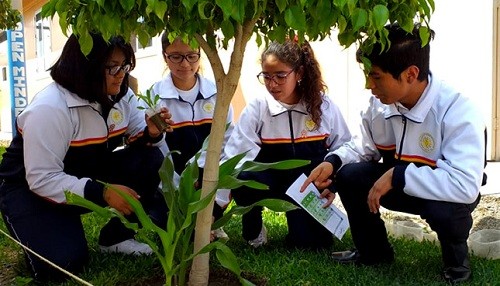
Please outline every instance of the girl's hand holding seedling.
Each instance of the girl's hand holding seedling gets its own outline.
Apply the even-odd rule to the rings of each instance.
[[[153,87],[151,86],[146,92],[146,94],[137,93],[137,99],[143,103],[137,108],[145,111],[146,117],[146,121],[148,128],[150,138],[156,138],[161,135],[162,132],[172,132],[173,128],[170,126],[174,123],[171,119],[171,114],[168,109],[161,100],[160,95],[152,92]]]
[[[174,122],[171,120],[171,116],[172,116],[169,110],[165,107],[161,107],[159,117],[166,123],[165,127],[161,130],[159,129],[158,124],[156,124],[151,120],[150,116],[146,113],[146,121],[148,128],[149,135],[151,138],[155,138],[161,135],[162,132],[172,132],[173,128],[171,127]]]
[[[137,200],[141,197],[137,193],[127,186],[115,184],[112,184],[104,187],[103,195],[104,199],[109,206],[115,209],[125,215],[129,215],[134,212],[132,206],[113,189],[118,189],[123,192],[127,193]]]

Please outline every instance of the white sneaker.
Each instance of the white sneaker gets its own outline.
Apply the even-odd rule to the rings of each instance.
[[[101,252],[110,253],[121,253],[131,255],[129,254],[138,255],[150,255],[154,253],[150,246],[144,243],[139,242],[134,239],[129,239],[110,246],[99,246]]]
[[[268,239],[267,238],[267,230],[265,226],[263,224],[262,227],[261,231],[258,236],[258,237],[252,240],[249,240],[248,243],[249,245],[255,248],[261,247],[262,245],[267,244]]]
[[[220,228],[213,230],[213,233],[214,239],[218,239],[226,241],[230,240],[227,234],[221,226]]]

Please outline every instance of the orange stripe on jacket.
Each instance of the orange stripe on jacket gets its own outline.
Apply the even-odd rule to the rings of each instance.
[[[436,166],[436,161],[431,159],[416,155],[402,155],[401,158],[401,160],[408,162],[417,163],[422,163],[429,166],[434,167]],[[397,159],[397,154],[395,156]]]
[[[212,123],[212,119],[210,118],[206,118],[208,119],[204,119],[196,121],[187,121],[175,123],[172,126],[173,129],[179,128],[187,126],[195,126],[210,123]]]
[[[319,141],[323,140],[330,135],[326,134],[321,134],[323,135],[319,135],[306,137],[295,138],[294,141],[296,143],[308,142]],[[290,138],[275,138],[271,139],[261,139],[262,143],[267,144],[275,144],[292,143],[292,139]]]
[[[378,149],[386,151],[393,150],[397,149],[396,148],[396,145],[395,144],[386,146],[382,145],[375,144],[375,145],[377,148]]]

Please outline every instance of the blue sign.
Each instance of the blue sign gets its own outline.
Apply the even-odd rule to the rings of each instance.
[[[25,109],[28,103],[27,90],[27,78],[25,60],[24,30],[22,21],[16,25],[15,30],[8,30],[7,33],[8,55],[8,64],[10,68],[9,77],[10,84],[11,104],[12,128],[12,134],[14,137],[17,131],[15,122],[17,115]]]

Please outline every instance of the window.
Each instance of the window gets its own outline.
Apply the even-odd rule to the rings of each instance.
[[[51,50],[51,38],[50,21],[46,18],[42,18],[41,11],[35,14],[35,41],[36,49],[37,67],[37,71],[41,72],[45,71],[48,67],[48,58],[50,54]]]

